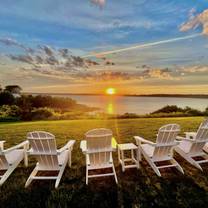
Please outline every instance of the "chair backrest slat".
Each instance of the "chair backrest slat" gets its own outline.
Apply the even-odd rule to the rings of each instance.
[[[194,141],[191,146],[190,149],[190,153],[195,154],[195,153],[199,153],[203,151],[203,148],[206,143],[207,141],[208,143],[208,119],[207,119],[203,121],[199,127],[196,134]]]
[[[85,135],[85,136],[87,143],[87,151],[89,155],[90,164],[93,165],[101,166],[105,164],[109,163],[112,152],[111,153],[112,147],[111,148],[112,136],[112,131],[108,129],[101,128],[99,129],[95,129],[88,131]]]
[[[35,131],[33,132],[29,132],[27,135],[27,137],[29,141],[32,148],[34,154],[38,161],[40,166],[43,167],[45,167],[51,169],[56,169],[59,167],[58,160],[56,143],[54,135],[50,133],[42,131]]]
[[[159,129],[156,141],[156,146],[154,150],[153,157],[155,159],[161,159],[168,156],[169,155],[173,153],[171,151],[173,147],[175,145],[175,141],[178,134],[180,130],[180,126],[177,124],[169,124],[164,126],[163,126]]]

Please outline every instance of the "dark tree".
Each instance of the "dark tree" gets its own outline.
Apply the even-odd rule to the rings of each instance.
[[[20,92],[22,89],[20,86],[16,85],[8,85],[6,86],[4,91],[9,91],[7,92],[13,93],[20,94]]]
[[[14,104],[15,100],[14,96],[8,91],[3,91],[5,92],[1,92],[0,95],[0,106],[3,105],[10,105]]]
[[[153,112],[152,113],[152,114],[163,113],[167,113],[180,112],[184,112],[184,109],[181,108],[175,105],[168,105],[160,109]]]

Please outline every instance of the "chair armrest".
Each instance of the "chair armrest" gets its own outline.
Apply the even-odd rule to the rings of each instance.
[[[154,145],[157,147],[170,147],[173,146],[171,147],[179,145],[181,143],[179,141],[175,141],[171,143],[161,143]]]
[[[19,144],[7,149],[2,152],[7,153],[9,152],[17,149],[22,148],[26,151],[29,147],[29,142],[27,141],[23,141],[25,142],[22,142]]]
[[[154,143],[139,136],[134,136],[134,140],[135,139],[137,144],[145,143],[151,145],[152,146],[156,146],[156,143]]]
[[[4,145],[5,141],[3,140],[1,141],[0,142],[0,150],[3,151],[4,149]]]
[[[69,142],[61,148],[57,150],[58,154],[62,153],[63,151],[68,150],[72,151],[73,147],[74,143],[75,145],[75,140],[69,140],[71,141],[67,141]]]
[[[195,141],[192,139],[190,139],[185,137],[177,136],[176,139],[179,140],[183,140],[193,142]]]
[[[27,149],[27,154],[30,155],[32,155],[33,151],[31,147],[28,151]]]
[[[86,140],[82,140],[80,143],[80,148],[84,154],[87,152],[87,144]]]
[[[195,132],[184,132],[186,136],[186,138],[192,139],[191,138],[192,136],[194,140],[195,138],[197,133]]]

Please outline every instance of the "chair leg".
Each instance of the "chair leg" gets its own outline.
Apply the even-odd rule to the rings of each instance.
[[[183,175],[184,173],[184,172],[182,168],[178,162],[173,158],[171,161],[172,164],[176,164],[175,168],[176,167]]]
[[[68,159],[69,161],[68,155],[69,157],[68,153],[65,158],[64,162],[61,166],[60,171],[59,169],[59,173],[56,180],[55,184],[55,188],[57,188],[59,184],[62,177],[64,171],[67,164]]]
[[[68,166],[71,167],[71,149],[69,150],[68,159]]]
[[[2,177],[1,178],[0,182],[0,186],[4,183],[15,169],[19,164],[22,160],[24,158],[21,158],[19,159],[14,163],[11,165],[9,165],[9,167]]]
[[[125,151],[121,150],[121,154],[122,168],[123,173],[125,170],[125,163],[124,158],[125,160],[124,156],[124,152]]]
[[[58,175],[55,183],[55,188],[58,188],[59,184],[63,174],[65,167],[65,165],[62,165],[61,167]]]
[[[202,171],[203,171],[203,170],[199,164],[187,154],[179,148],[177,147],[176,146],[175,150],[177,153],[190,163],[194,166]]]
[[[159,170],[155,164],[153,163],[155,162],[153,162],[150,160],[148,161],[150,165],[158,176],[161,177],[161,174]]]
[[[29,143],[25,145],[24,148],[24,163],[25,167],[28,167],[28,155],[27,151],[29,148]]]
[[[144,157],[150,165],[155,172],[160,178],[161,176],[161,174],[159,170],[153,161],[142,151]]]
[[[113,163],[112,170],[113,168],[114,177],[117,185],[118,182],[116,173],[115,168]]]
[[[137,150],[138,158],[139,163],[142,159],[141,148],[141,147],[139,146]]]
[[[202,168],[194,159],[190,158],[189,161],[192,161],[191,164],[202,171],[204,170]]]
[[[38,170],[37,165],[33,170],[28,179],[26,182],[25,187],[26,188],[29,186],[32,181],[34,176],[37,174]]]
[[[88,167],[86,165],[86,185],[88,185]]]
[[[140,152],[137,148],[136,153],[137,167],[138,170],[140,168],[141,156]]]
[[[15,169],[17,165],[14,165],[10,166],[6,172],[5,172],[0,181],[0,186],[5,182],[14,170]]]
[[[24,163],[25,167],[28,167],[28,156],[26,151],[24,154]]]

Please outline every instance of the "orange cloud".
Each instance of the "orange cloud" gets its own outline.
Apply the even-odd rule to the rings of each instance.
[[[182,24],[180,28],[180,31],[186,31],[197,28],[197,27],[202,26],[203,28],[202,34],[207,35],[208,35],[208,9],[205,10],[201,13],[196,16],[195,17],[191,16],[188,21]]]

